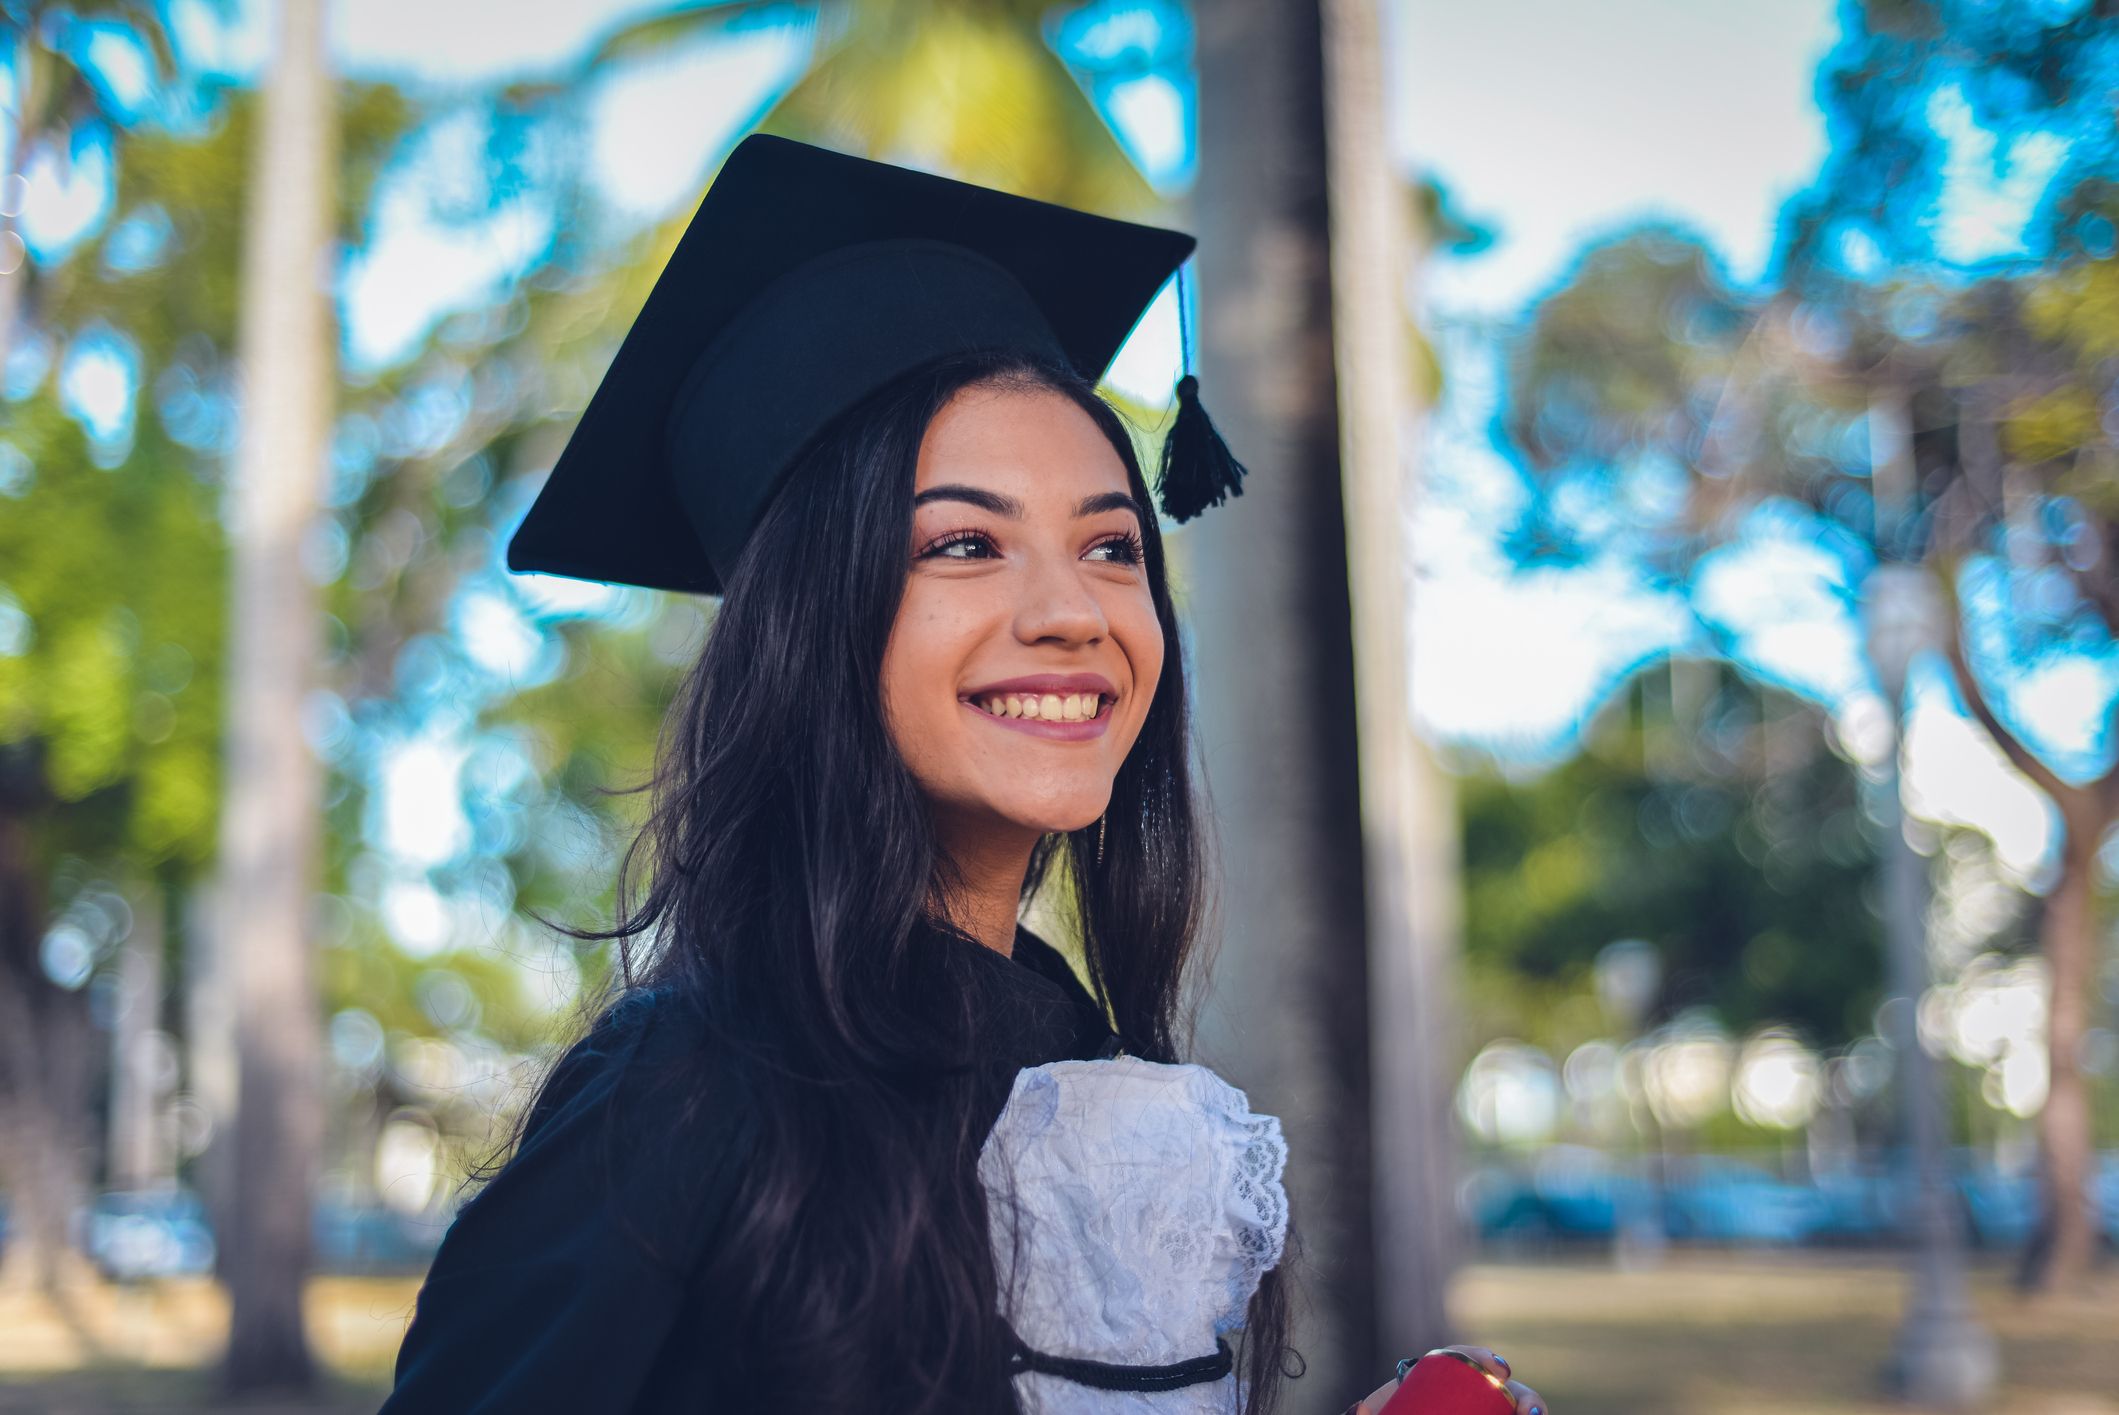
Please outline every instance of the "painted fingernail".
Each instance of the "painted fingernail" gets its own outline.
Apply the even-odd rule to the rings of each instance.
[[[1512,1365],[1506,1358],[1497,1353],[1493,1353],[1495,1361],[1503,1367],[1505,1371],[1512,1373]]]
[[[1527,1415],[1544,1415],[1543,1406],[1534,1404]]]

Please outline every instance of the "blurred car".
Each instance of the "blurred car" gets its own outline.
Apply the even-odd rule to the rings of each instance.
[[[1757,1165],[1718,1156],[1698,1156],[1673,1177],[1664,1192],[1665,1231],[1673,1239],[1731,1243],[1795,1244],[1805,1241],[1824,1227],[1829,1215],[1828,1204],[1814,1186],[1779,1179]]]
[[[2017,1248],[2030,1240],[2044,1212],[2039,1177],[2035,1172],[2006,1173],[1984,1166],[1959,1172],[1954,1183],[1962,1203],[1971,1240],[1983,1248]]]
[[[1459,1211],[1481,1237],[1507,1238],[1529,1234],[1545,1235],[1548,1227],[1541,1206],[1522,1179],[1498,1164],[1476,1166],[1466,1177],[1458,1189]]]
[[[1884,1152],[1860,1166],[1822,1172],[1806,1182],[1783,1180],[1754,1164],[1713,1154],[1676,1161],[1663,1190],[1643,1175],[1647,1160],[1621,1161],[1582,1146],[1552,1146],[1526,1165],[1490,1162],[1476,1169],[1459,1195],[1463,1211],[1483,1238],[1610,1238],[1621,1231],[1658,1226],[1668,1238],[1731,1243],[1895,1243],[1903,1238],[1910,1220],[1899,1156]],[[2037,1171],[2001,1171],[1979,1152],[1961,1148],[1953,1156],[1953,1187],[1966,1241],[2003,1251],[2028,1243],[2044,1213]],[[2108,1241],[2119,1245],[2119,1153],[2104,1153],[2090,1190],[2098,1222]]]
[[[1572,1145],[1551,1147],[1541,1154],[1533,1170],[1532,1189],[1555,1233],[1571,1237],[1609,1236],[1645,1222],[1653,1223],[1660,1203],[1653,1183],[1594,1149]]]
[[[208,1275],[214,1270],[216,1247],[203,1204],[195,1192],[182,1188],[142,1191],[112,1191],[100,1194],[76,1215],[81,1248],[104,1276],[117,1282],[160,1277]]]
[[[421,1273],[428,1267],[449,1219],[445,1216],[406,1215],[387,1207],[325,1198],[317,1204],[314,1231],[318,1269],[346,1274]]]
[[[2119,1246],[2119,1152],[2103,1154],[2099,1172],[2095,1181],[2095,1195],[2101,1218],[2101,1225],[2106,1241]]]
[[[1653,1185],[1601,1152],[1582,1146],[1560,1145],[1541,1151],[1527,1176],[1500,1165],[1488,1165],[1474,1171],[1461,1196],[1463,1210],[1483,1236],[1570,1239],[1608,1239],[1624,1227],[1653,1221],[1659,1202]]]
[[[1819,1220],[1809,1236],[1812,1242],[1855,1245],[1890,1241],[1897,1234],[1900,1204],[1898,1186],[1891,1176],[1876,1169],[1838,1169],[1815,1175],[1811,1183],[1820,1204]]]

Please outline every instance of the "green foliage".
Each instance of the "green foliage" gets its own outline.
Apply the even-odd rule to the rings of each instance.
[[[1655,946],[1665,962],[1663,988],[1649,1022],[1704,1002],[1736,1033],[1773,1021],[1796,1025],[1816,1044],[1833,1045],[1869,1031],[1880,979],[1876,920],[1866,901],[1874,851],[1846,763],[1824,750],[1819,718],[1806,706],[1726,672],[1701,724],[1678,724],[1651,708],[1641,680],[1613,709],[1583,755],[1530,782],[1512,782],[1492,771],[1469,774],[1460,783],[1467,899],[1466,942],[1482,1036],[1513,1035],[1564,1047],[1600,1034],[1590,975],[1598,951],[1619,938],[1642,938]]]
[[[2042,339],[2067,346],[2088,362],[2119,355],[2119,261],[2104,260],[2087,262],[2037,279],[2026,286],[2022,311],[2027,328]]]
[[[1726,283],[1702,243],[1689,233],[1652,226],[1588,251],[1563,285],[1537,304],[1531,331],[1512,360],[1509,433],[1534,468],[1546,469],[1581,460],[1604,461],[1649,448],[1681,456],[1697,446],[1714,405],[1699,398],[1701,387],[1727,376],[1755,315]]]
[[[2098,402],[2092,391],[2078,387],[2063,387],[2019,401],[2008,409],[2002,427],[2002,443],[2011,455],[2026,462],[2044,462],[2060,459],[2084,447],[2103,441]]]
[[[26,653],[0,659],[0,744],[41,738],[49,790],[62,805],[106,797],[103,811],[63,810],[52,823],[55,844],[92,858],[122,856],[143,867],[168,862],[197,870],[208,858],[215,820],[225,557],[211,488],[194,475],[184,452],[148,429],[124,464],[107,471],[94,463],[81,428],[45,393],[10,408],[4,436],[35,470],[29,488],[0,515],[0,585],[32,626]]]

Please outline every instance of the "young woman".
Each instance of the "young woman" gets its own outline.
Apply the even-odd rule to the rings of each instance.
[[[732,154],[513,546],[511,565],[721,594],[709,639],[665,725],[649,821],[620,878],[647,863],[646,893],[615,927],[626,985],[533,1099],[512,1158],[458,1213],[421,1291],[386,1412],[1267,1412],[1289,1373],[1288,1219],[1279,1124],[1182,1052],[1177,1013],[1201,906],[1201,867],[1187,764],[1186,684],[1156,514],[1127,429],[1092,384],[1190,239],[755,136]],[[1017,917],[1040,885],[1070,899],[1090,984]],[[1528,1415],[1543,1405],[1484,1348],[1457,1348],[1496,1376]],[[1378,1409],[1394,1381],[1352,1408]]]

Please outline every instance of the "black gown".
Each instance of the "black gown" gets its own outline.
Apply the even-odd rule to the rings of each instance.
[[[739,1105],[685,1104],[621,1082],[635,1058],[653,1076],[657,1054],[697,1042],[683,1014],[656,993],[630,995],[562,1059],[510,1162],[461,1208],[435,1255],[397,1358],[394,1388],[380,1415],[493,1415],[547,1411],[707,1415],[756,1409],[751,1393],[731,1389],[711,1293],[693,1279],[743,1164],[750,1128]],[[967,970],[1002,1026],[991,1028],[978,1082],[984,1125],[990,1131],[1019,1069],[1060,1059],[1110,1057],[1119,1045],[1103,1014],[1058,951],[1019,927],[1012,957],[960,940],[938,940],[977,959]]]

